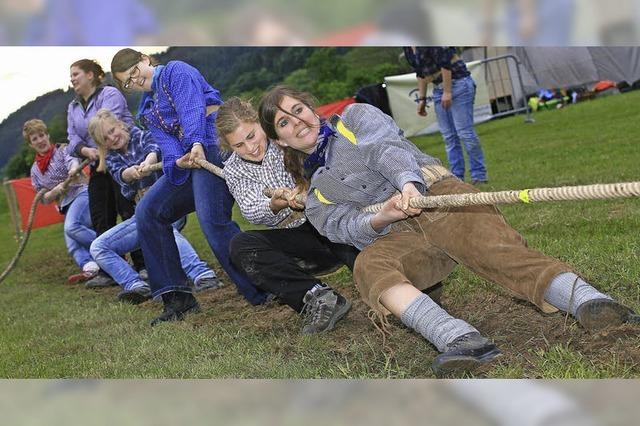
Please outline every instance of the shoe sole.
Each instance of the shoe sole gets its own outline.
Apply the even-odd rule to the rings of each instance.
[[[86,286],[84,287],[93,289],[100,288],[104,288],[118,286],[118,285],[115,281],[111,281],[111,282],[103,284],[97,284],[91,285],[88,283],[84,285]]]
[[[194,314],[201,312],[199,304],[197,304],[183,311],[178,313],[174,313],[170,318],[164,319],[156,318],[149,323],[152,327],[163,323],[170,322],[176,322],[184,320],[187,315]]]
[[[634,321],[634,315],[630,315],[629,308],[614,302],[602,302],[600,303],[593,303],[586,306],[580,311],[579,321],[584,328],[590,331],[597,331],[611,326],[615,327],[621,325],[629,320],[631,322],[638,322],[637,317]]]
[[[460,376],[473,371],[480,366],[488,363],[492,361],[503,354],[501,352],[497,347],[479,357],[463,356],[451,356],[439,364],[437,358],[432,365],[432,369],[437,377],[445,377]]]
[[[68,277],[68,283],[70,284],[74,284],[78,283],[85,282],[95,277],[96,276],[91,276],[87,277],[82,274],[78,274]]]
[[[222,284],[217,285],[213,285],[204,287],[200,287],[196,288],[194,286],[194,292],[197,293],[201,293],[208,290],[212,290],[221,288],[225,285],[221,283]]]
[[[350,301],[347,300],[345,304],[341,309],[337,311],[336,315],[330,320],[326,328],[320,331],[310,332],[305,332],[303,329],[302,334],[308,335],[321,333],[330,331],[334,329],[338,321],[345,317],[351,308],[352,305]]]
[[[135,292],[130,292],[128,293],[124,293],[118,296],[118,300],[122,302],[126,302],[135,305],[139,304],[151,299],[151,295],[146,295]]]

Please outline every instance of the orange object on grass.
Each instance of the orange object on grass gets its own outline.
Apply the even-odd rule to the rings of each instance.
[[[23,232],[26,230],[30,208],[35,197],[36,193],[31,184],[31,178],[22,178],[8,181],[14,192],[21,218],[21,229]],[[59,213],[55,203],[49,204],[40,204],[37,208],[32,228],[35,229],[64,221],[64,216]]]

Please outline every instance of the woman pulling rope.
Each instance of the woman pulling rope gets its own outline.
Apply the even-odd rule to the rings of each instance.
[[[60,212],[65,215],[64,226],[64,236],[68,251],[83,272],[68,277],[71,283],[93,278],[98,272],[100,267],[93,260],[89,252],[89,247],[95,236],[92,226],[89,212],[87,186],[85,181],[80,178],[82,169],[89,161],[80,163],[66,152],[66,146],[57,146],[51,143],[46,125],[42,120],[33,119],[26,122],[23,127],[23,137],[26,143],[36,151],[36,157],[31,169],[31,178],[33,187],[37,192],[30,209],[27,227],[16,254],[6,269],[0,277],[0,283],[4,280],[16,265],[25,248],[30,235],[37,206],[41,202],[47,204],[56,201]]]
[[[404,137],[392,119],[370,105],[354,104],[347,107],[341,119],[324,122],[315,113],[310,95],[280,85],[264,95],[259,108],[260,121],[267,135],[285,150],[285,163],[299,185],[307,185],[308,191],[305,214],[317,230],[332,241],[353,245],[362,250],[355,263],[354,280],[365,302],[375,310],[383,321],[387,313],[393,313],[406,325],[420,333],[442,353],[433,360],[432,367],[437,375],[460,374],[495,359],[501,351],[468,322],[451,316],[419,290],[445,278],[457,264],[462,264],[486,279],[502,286],[518,297],[529,301],[545,312],[564,311],[573,314],[583,327],[592,330],[629,321],[638,322],[638,315],[588,284],[567,264],[528,248],[525,239],[507,224],[495,206],[441,208],[425,211],[409,206],[409,199],[427,194],[431,196],[479,192],[476,188],[457,179],[434,158],[425,154]],[[363,207],[382,202],[382,207],[376,214],[362,211]],[[427,168],[428,178],[424,179],[421,168]]]

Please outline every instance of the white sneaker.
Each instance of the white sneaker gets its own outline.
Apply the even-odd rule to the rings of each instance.
[[[94,261],[88,261],[82,268],[83,272],[97,273],[100,269],[98,264]]]

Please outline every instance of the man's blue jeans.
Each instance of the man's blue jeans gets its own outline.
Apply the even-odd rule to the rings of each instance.
[[[443,136],[450,169],[454,175],[464,181],[465,163],[461,143],[463,142],[469,158],[471,179],[475,181],[488,181],[483,152],[479,140],[473,125],[473,109],[476,87],[472,78],[469,76],[464,78],[452,80],[452,105],[447,109],[443,108],[441,102],[443,91],[440,87],[435,88],[433,92],[434,105],[440,130]]]
[[[127,291],[140,286],[146,285],[135,270],[121,256],[125,254],[140,248],[139,237],[135,216],[118,224],[95,239],[91,246],[91,254],[102,270],[108,274]],[[198,279],[206,277],[214,277],[215,273],[207,264],[200,259],[191,245],[178,230],[174,228],[173,233],[180,257],[180,263],[187,276],[194,282]]]
[[[88,192],[85,190],[78,194],[75,199],[71,202],[65,215],[64,226],[64,237],[68,252],[72,256],[74,260],[81,268],[88,262],[92,260],[89,249],[96,236],[95,232],[92,228],[92,223],[89,209]]]
[[[241,230],[231,217],[234,200],[229,191],[224,180],[203,169],[193,169],[185,183],[181,185],[174,185],[164,175],[150,188],[137,206],[135,215],[140,238],[140,243],[149,275],[153,297],[174,291],[191,292],[186,276],[180,264],[178,251],[172,230],[173,222],[195,210],[201,228],[217,260],[241,293],[251,304],[260,304],[266,300],[267,293],[257,289],[247,276],[230,262],[229,247],[231,238]],[[221,167],[223,166],[218,146],[205,147],[207,160]]]

